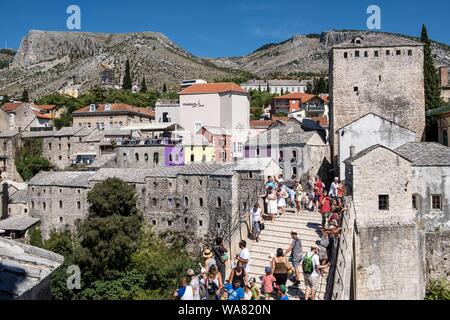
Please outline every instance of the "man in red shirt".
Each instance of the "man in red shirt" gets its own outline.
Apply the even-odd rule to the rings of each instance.
[[[322,216],[322,227],[325,227],[326,221],[331,211],[331,200],[329,196],[328,197],[328,192],[325,190],[323,190],[323,193],[319,201],[321,206],[320,207],[320,212]]]
[[[314,183],[315,201],[315,209],[318,210],[319,208],[320,198],[323,192],[323,183],[319,176],[316,176],[315,185]]]

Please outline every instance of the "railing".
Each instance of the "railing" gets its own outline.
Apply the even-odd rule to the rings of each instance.
[[[347,300],[351,299],[352,273],[354,258],[354,245],[355,227],[356,215],[351,197],[347,197],[345,200],[346,209],[341,217],[340,225],[341,227],[341,232],[337,241],[330,242],[331,247],[329,253],[330,272],[328,276],[325,297],[326,300]]]
[[[153,145],[178,145],[182,144],[183,140],[182,139],[160,138],[158,139],[148,139],[142,140],[138,139],[124,140],[117,140],[116,143],[117,146],[132,146]]]

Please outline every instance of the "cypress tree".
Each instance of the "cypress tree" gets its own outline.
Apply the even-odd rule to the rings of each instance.
[[[422,26],[421,40],[424,44],[424,75],[425,97],[425,101],[426,109],[429,110],[437,108],[441,106],[440,88],[439,79],[436,68],[435,68],[433,56],[432,57],[431,43],[428,36],[427,30],[425,25]]]
[[[437,72],[434,65],[434,60],[432,55],[431,44],[428,35],[427,30],[425,25],[422,25],[421,42],[424,43],[424,76],[425,98],[425,106],[426,110],[431,110],[437,108],[441,106],[442,102],[440,95],[440,87],[439,78]],[[426,117],[426,123],[425,136],[427,141],[431,141],[438,142],[438,128],[437,119],[434,117]]]
[[[22,102],[29,102],[29,94],[27,89],[24,89],[24,90],[22,94]]]
[[[130,63],[128,59],[127,59],[126,63],[125,74],[123,80],[123,87],[121,87],[125,90],[132,90],[132,83],[130,67]]]
[[[147,91],[147,87],[145,77],[142,79],[140,92],[142,93],[146,93]]]

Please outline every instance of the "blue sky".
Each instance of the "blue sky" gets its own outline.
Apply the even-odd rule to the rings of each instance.
[[[230,56],[246,54],[265,44],[284,40],[295,34],[319,33],[326,30],[337,29],[366,29],[367,7],[373,3],[381,7],[382,31],[401,33],[411,35],[420,35],[421,24],[426,23],[431,39],[450,44],[450,27],[448,20],[450,13],[450,1],[446,0],[413,1],[401,0],[271,0],[168,0],[162,1],[124,0],[40,0],[18,0],[14,1],[3,1],[0,5],[2,16],[0,20],[0,47],[4,47],[6,41],[9,47],[18,48],[23,37],[31,29],[66,31],[67,7],[73,3],[81,7],[82,31],[89,32],[108,32],[119,33],[139,31],[158,31],[163,33],[181,46],[196,55],[203,56]]]

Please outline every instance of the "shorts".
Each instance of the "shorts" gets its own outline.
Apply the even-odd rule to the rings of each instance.
[[[315,201],[319,201],[320,199],[320,195],[316,194],[318,195],[315,195],[314,200]]]
[[[297,270],[298,270],[298,268],[302,259],[300,258],[302,257],[295,257],[291,260],[293,261],[291,262],[294,269]]]
[[[319,277],[318,276],[314,276],[311,274],[304,274],[305,285],[308,289],[308,287],[312,289],[317,290],[318,280]]]

